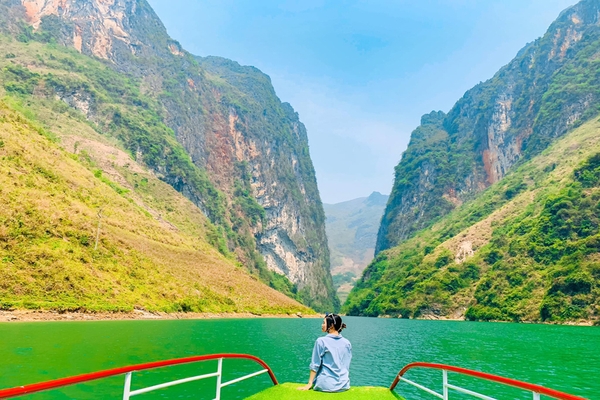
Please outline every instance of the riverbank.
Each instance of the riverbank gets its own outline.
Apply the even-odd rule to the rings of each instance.
[[[475,322],[484,322],[505,323],[510,324],[514,323],[523,324],[531,324],[554,325],[583,326],[600,326],[600,320],[590,320],[568,321],[517,321],[489,320],[491,321],[472,321]],[[413,319],[418,320],[450,321],[469,321],[463,317],[459,318],[450,316],[440,316],[431,314],[427,314]],[[379,318],[395,318],[388,315],[376,317]]]
[[[492,320],[486,321],[477,321],[480,322],[514,323],[531,324],[556,325],[583,326],[600,326],[600,319],[588,320],[582,319],[577,321],[531,321],[527,320],[517,321]],[[451,315],[443,315],[432,313],[425,313],[414,319],[419,320],[453,321],[468,321],[462,313],[455,313]],[[401,316],[381,315],[376,318],[401,318]]]
[[[151,312],[136,309],[132,312],[117,312],[113,313],[105,312],[92,313],[72,312],[68,312],[60,313],[55,311],[29,310],[0,311],[0,322],[70,321],[117,320],[165,320],[188,319],[207,319],[240,318],[320,318],[322,314],[305,314],[301,313],[291,314],[260,314],[247,312],[237,313],[197,313],[195,312],[175,313]]]
[[[322,314],[317,313],[313,314],[305,314],[301,313],[291,314],[262,314],[246,312],[234,313],[198,313],[194,312],[178,313],[150,312],[143,310],[136,309],[132,312],[96,312],[92,313],[78,312],[67,312],[61,313],[56,311],[36,310],[18,310],[6,311],[0,310],[0,323],[4,322],[67,321],[96,321],[119,320],[167,320],[190,319],[222,319],[245,318],[322,318]],[[582,326],[600,326],[600,321],[583,321],[550,322],[532,321],[521,321],[518,323],[527,324],[561,325]],[[459,321],[465,321],[465,319],[440,316],[435,316],[428,315],[415,319],[420,320]],[[381,316],[377,318],[393,318],[389,316]],[[495,322],[512,323],[505,321],[489,321]]]

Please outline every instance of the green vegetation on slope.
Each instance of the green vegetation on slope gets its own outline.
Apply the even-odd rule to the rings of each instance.
[[[100,62],[59,46],[42,45],[33,42],[26,45],[13,41],[8,37],[0,37],[2,47],[10,56],[0,63],[2,69],[1,82],[7,94],[24,98],[31,96],[48,100],[47,105],[57,112],[71,112],[73,117],[88,120],[99,133],[116,137],[135,158],[152,169],[163,172],[162,180],[168,181],[183,179],[192,183],[207,214],[216,224],[223,224],[226,220],[226,207],[223,197],[210,182],[205,172],[197,168],[191,161],[182,146],[176,141],[173,131],[163,123],[159,104],[149,97],[141,94],[138,82],[114,71]]]
[[[135,306],[154,311],[178,311],[284,313],[309,310],[285,296],[266,287],[216,251],[203,238],[212,225],[188,201],[147,172],[136,172],[146,187],[155,187],[168,201],[161,202],[165,207],[184,202],[175,212],[184,218],[166,215],[176,223],[171,226],[152,216],[146,207],[139,206],[137,195],[103,174],[85,150],[76,155],[59,147],[56,136],[12,109],[5,101],[0,104],[0,309],[22,308],[64,311],[131,311]],[[184,224],[188,217],[199,222],[192,228]],[[75,125],[79,122],[58,116]]]
[[[304,128],[290,105],[279,101],[267,76],[254,68],[241,66],[233,61],[213,57],[197,58],[184,51],[176,41],[172,40],[147,2],[141,1],[136,6],[125,29],[135,46],[109,45],[108,62],[93,60],[57,45],[72,46],[75,29],[72,19],[81,19],[79,10],[71,10],[63,15],[42,17],[40,28],[34,31],[23,19],[18,7],[7,8],[5,17],[0,17],[0,28],[18,40],[6,47],[11,62],[35,73],[58,75],[50,84],[47,76],[35,77],[24,88],[17,79],[4,87],[13,95],[51,98],[55,96],[75,109],[101,133],[119,138],[128,151],[203,210],[217,227],[211,236],[213,244],[224,254],[233,256],[263,281],[316,308],[333,309],[337,304],[327,264],[328,260],[322,210]],[[269,198],[300,213],[304,236],[292,235],[298,254],[309,254],[307,282],[298,282],[303,288],[298,292],[291,282],[284,282],[267,268],[262,252],[266,247],[257,243],[268,221],[276,220],[260,204],[244,176],[244,169],[237,168],[238,163],[252,162],[246,172],[262,172],[257,182],[254,176],[252,187],[257,183],[277,182],[275,193],[266,192]],[[77,26],[86,35],[97,36],[93,22]],[[82,50],[84,54],[97,54],[84,39]],[[50,52],[63,65],[51,65],[46,58]],[[247,155],[239,153],[240,148],[256,146]],[[98,16],[93,13],[84,17],[92,21]],[[107,85],[106,96],[98,97]],[[17,52],[8,48],[21,46]],[[257,168],[256,155],[262,166]]]
[[[380,253],[366,270],[344,306],[344,311],[351,315],[389,315],[406,317],[443,316],[465,317],[472,320],[557,321],[597,320],[600,316],[600,220],[599,216],[600,206],[600,121],[594,120],[573,131],[552,145],[540,155],[525,163],[470,202],[458,208],[429,228],[419,232],[411,239],[390,250]]]
[[[247,268],[264,282],[293,298],[300,299],[293,284],[285,277],[269,271],[260,255],[255,249],[255,240],[247,228],[247,220],[254,221],[263,217],[264,212],[247,190],[247,183],[240,189],[233,207],[228,207],[226,196],[212,184],[205,171],[194,164],[182,145],[178,143],[172,130],[165,125],[162,107],[157,100],[143,94],[140,89],[140,82],[117,72],[101,62],[60,46],[35,42],[36,36],[28,37],[24,43],[0,35],[0,44],[6,53],[0,56],[0,81],[9,102],[31,119],[37,120],[41,124],[58,132],[75,122],[87,125],[100,134],[115,139],[134,159],[155,171],[158,177],[189,197],[213,222],[207,240],[224,255],[233,258],[235,250],[242,253],[239,257]],[[56,115],[65,115],[74,121],[60,126],[56,124]]]

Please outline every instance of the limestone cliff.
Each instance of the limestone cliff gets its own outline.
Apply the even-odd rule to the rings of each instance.
[[[104,60],[112,68],[133,77],[142,93],[155,99],[163,108],[158,118],[173,130],[176,140],[185,148],[186,154],[175,154],[177,159],[189,158],[200,172],[190,175],[175,164],[163,161],[165,157],[173,156],[155,144],[123,136],[124,145],[160,177],[195,203],[220,229],[230,251],[251,270],[260,275],[262,267],[285,275],[298,287],[300,296],[305,303],[318,308],[335,309],[337,302],[331,279],[323,211],[309,154],[306,131],[292,107],[278,99],[268,76],[251,67],[243,67],[234,62],[216,57],[206,58],[194,57],[169,37],[163,25],[145,0],[4,0],[0,3],[2,28],[22,41],[37,40],[59,43],[84,54]],[[122,125],[131,130],[132,124],[115,113],[109,122],[96,118],[93,103],[100,101],[89,94],[84,86],[65,86],[57,95],[100,127]],[[206,174],[208,181],[197,178]]]
[[[597,79],[589,72],[600,50],[600,4],[596,1],[585,0],[562,12],[543,37],[525,46],[509,64],[504,67],[491,79],[474,87],[465,94],[446,115],[440,112],[424,116],[421,125],[413,132],[410,143],[395,171],[395,182],[378,235],[376,252],[395,246],[419,230],[432,224],[435,220],[501,179],[514,165],[539,153],[556,139],[594,115],[600,102]]]

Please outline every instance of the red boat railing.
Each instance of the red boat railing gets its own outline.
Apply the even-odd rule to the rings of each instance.
[[[274,385],[278,384],[277,380],[270,367],[263,361],[255,356],[243,354],[218,354],[197,356],[168,360],[147,363],[123,367],[80,375],[7,389],[0,389],[0,399],[5,399],[67,386],[123,374],[126,374],[123,399],[126,400],[133,396],[166,387],[172,386],[183,383],[213,377],[217,377],[216,396],[216,400],[220,399],[221,388],[264,373],[268,373]],[[130,390],[131,386],[131,380],[133,372],[188,363],[200,362],[209,360],[218,360],[218,372],[178,380],[157,385],[133,391]],[[222,363],[223,359],[246,359],[254,361],[263,367],[263,370],[223,383],[221,382],[222,374]]]
[[[494,398],[448,383],[448,371],[462,374],[494,382],[518,388],[532,392],[533,396],[533,400],[540,400],[540,395],[544,395],[553,398],[561,400],[587,400],[587,399],[537,385],[495,375],[453,366],[441,364],[418,362],[414,362],[405,366],[398,374],[390,387],[390,391],[394,389],[400,381],[406,382],[439,398],[444,400],[448,400],[448,390],[451,389],[486,400],[495,400]],[[443,393],[441,394],[405,378],[402,376],[409,370],[418,367],[442,370],[443,374]]]

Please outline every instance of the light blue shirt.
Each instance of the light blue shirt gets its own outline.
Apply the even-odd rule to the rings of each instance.
[[[328,392],[344,391],[350,388],[349,371],[350,362],[352,357],[352,347],[349,341],[340,335],[327,334],[327,335],[316,340],[309,369],[318,373],[314,381],[314,390]]]

